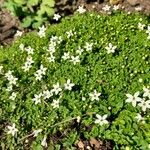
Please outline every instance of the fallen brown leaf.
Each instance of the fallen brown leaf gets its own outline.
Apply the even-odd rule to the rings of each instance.
[[[79,149],[84,150],[84,143],[80,140],[77,145],[78,145]]]
[[[91,137],[90,142],[91,147],[93,147],[97,149],[99,149],[101,146],[103,144],[94,138],[92,138]]]

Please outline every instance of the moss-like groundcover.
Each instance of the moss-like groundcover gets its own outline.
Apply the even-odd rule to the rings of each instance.
[[[14,43],[11,47],[0,50],[0,80],[1,126],[2,134],[1,139],[1,146],[5,149],[24,149],[25,145],[30,145],[30,149],[42,149],[42,146],[58,149],[62,149],[62,146],[68,149],[75,149],[74,144],[81,138],[88,139],[91,137],[114,141],[114,149],[124,149],[128,147],[133,150],[147,150],[150,143],[150,88],[149,90],[150,82],[150,38],[149,40],[150,32],[148,25],[150,21],[148,17],[136,14],[115,13],[110,16],[106,15],[90,14],[87,13],[82,15],[76,15],[70,18],[64,18],[60,24],[51,26],[46,32],[46,36],[44,36],[44,30],[41,37],[36,33],[29,33]],[[52,142],[49,137],[59,131],[66,138],[61,138],[60,146],[58,143],[52,146]]]

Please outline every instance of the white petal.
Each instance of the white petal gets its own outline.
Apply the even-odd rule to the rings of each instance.
[[[136,107],[136,101],[132,101],[132,106],[135,107]]]
[[[100,120],[102,120],[102,117],[98,114],[96,114],[96,117]]]
[[[127,99],[126,100],[127,104],[128,103],[132,102],[132,100],[133,99],[129,98]]]
[[[142,101],[143,100],[139,97],[137,97],[136,100],[138,102]]]
[[[106,119],[108,115],[106,113],[103,117],[104,121]]]
[[[95,123],[98,124],[100,123],[100,120],[96,119],[98,120],[95,120]]]
[[[144,111],[146,111],[147,107],[145,106],[143,106],[142,109]]]
[[[103,124],[108,124],[108,122],[109,121],[105,120],[104,119]]]
[[[139,91],[135,93],[134,96],[134,97],[138,97],[140,93]]]
[[[134,97],[130,94],[126,94],[126,95],[128,98],[132,98]]]

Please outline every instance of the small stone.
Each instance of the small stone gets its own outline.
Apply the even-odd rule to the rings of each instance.
[[[135,6],[139,4],[140,4],[140,0],[127,0],[127,1],[131,6]]]

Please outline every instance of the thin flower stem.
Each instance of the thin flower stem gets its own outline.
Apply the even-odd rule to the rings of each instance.
[[[30,134],[25,136],[18,141],[21,141],[25,139],[34,135],[34,133],[32,133]]]
[[[65,123],[68,122],[72,121],[73,120],[77,119],[77,117],[73,117],[73,118],[68,119],[61,122],[55,124],[49,127],[49,128],[53,128],[60,125]],[[34,133],[32,133],[30,134],[25,136],[18,141],[21,141],[29,137],[34,135]],[[84,117],[88,115],[92,115],[96,113],[94,112],[89,112],[80,116],[83,117]]]

